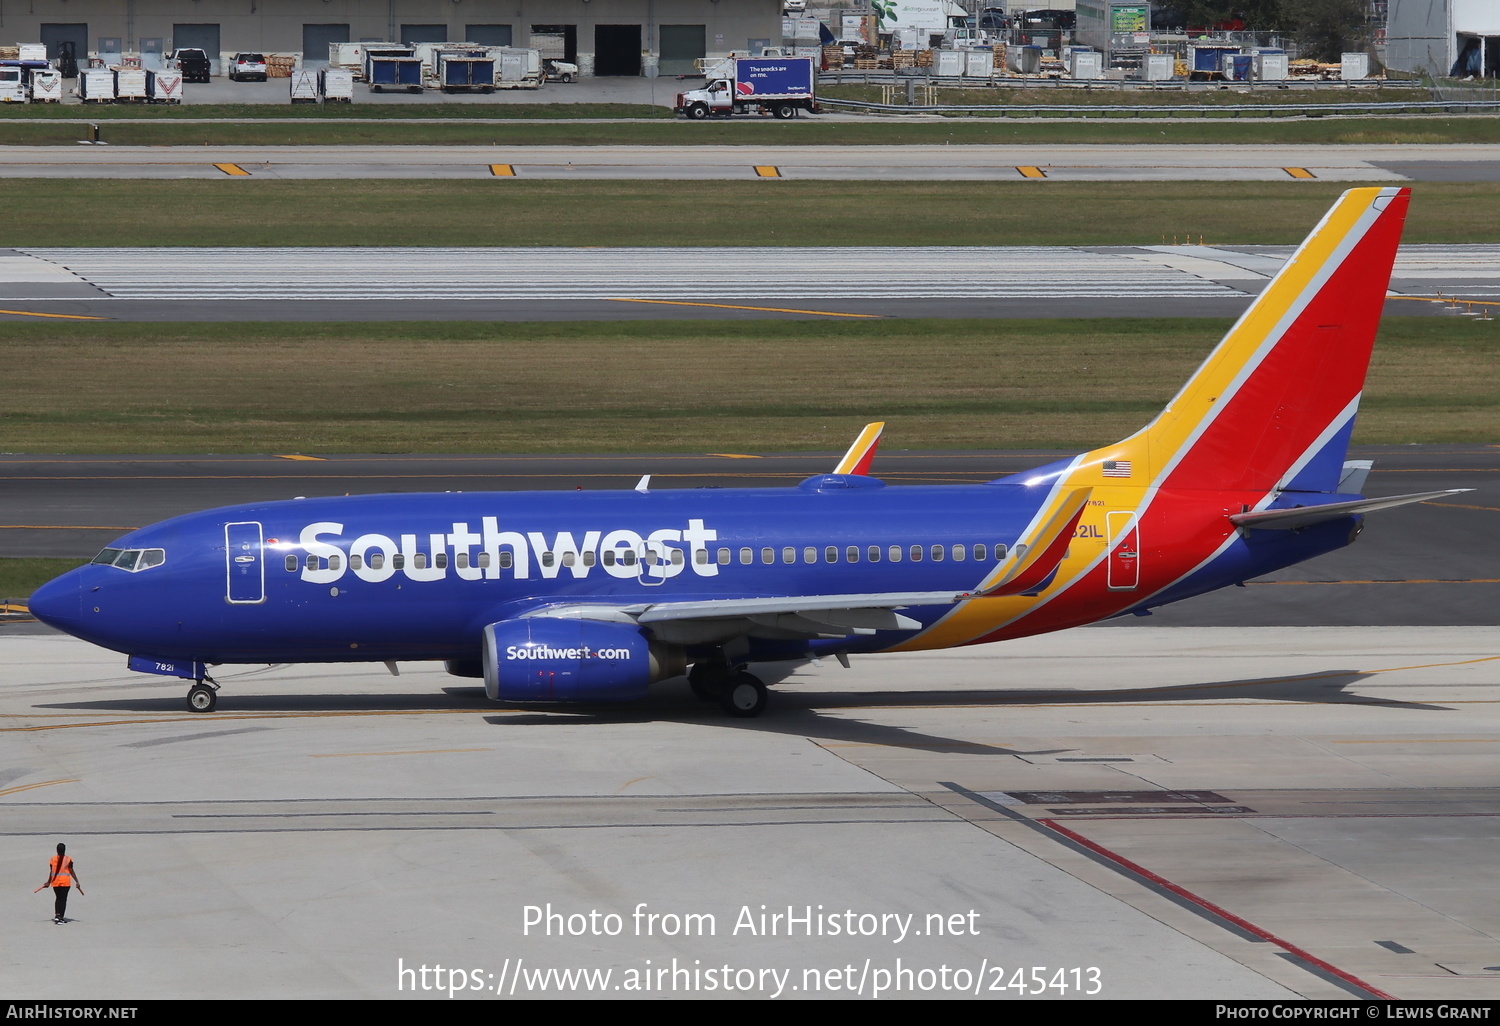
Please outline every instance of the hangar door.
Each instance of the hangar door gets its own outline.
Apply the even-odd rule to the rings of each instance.
[[[302,28],[303,43],[302,48],[304,66],[326,64],[329,52],[329,44],[351,42],[350,26],[346,24],[304,24]]]
[[[595,76],[639,76],[641,72],[641,25],[595,25]]]
[[[466,26],[466,30],[463,41],[489,46],[512,46],[512,25],[484,24],[471,24]]]
[[[425,24],[403,24],[397,42],[408,44],[431,43],[451,42],[446,24],[439,25]]]
[[[702,25],[660,25],[659,30],[660,49],[659,66],[661,75],[690,75],[697,72],[696,61],[706,56],[706,27]]]
[[[54,61],[59,55],[59,43],[66,42],[73,42],[75,55],[86,67],[89,48],[87,44],[88,36],[88,27],[86,23],[69,24],[51,23],[43,23],[40,27],[40,40],[46,47],[47,58]]]
[[[174,24],[171,45],[172,49],[195,48],[201,49],[208,55],[212,75],[219,73],[220,47],[220,24]]]

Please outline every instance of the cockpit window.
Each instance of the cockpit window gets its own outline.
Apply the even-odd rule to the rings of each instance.
[[[162,565],[165,561],[165,550],[160,548],[138,549],[119,549],[105,548],[91,562],[95,564],[110,565],[131,572],[138,572]]]

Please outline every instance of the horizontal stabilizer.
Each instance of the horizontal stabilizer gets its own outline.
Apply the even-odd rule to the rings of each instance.
[[[875,455],[884,426],[884,422],[874,422],[865,426],[834,470],[834,474],[863,476],[868,474]]]
[[[1019,595],[1035,591],[1054,573],[1064,558],[1092,492],[1092,487],[1070,490],[1051,517],[1023,542],[1014,547],[1007,562],[1001,564],[994,579],[980,588],[978,594],[983,597]]]
[[[1346,502],[1272,510],[1249,511],[1230,515],[1229,519],[1238,526],[1251,529],[1293,530],[1322,522],[1418,502],[1425,501],[1470,491],[1474,489],[1450,489],[1388,497],[1354,500]]]
[[[1345,494],[1363,494],[1366,481],[1373,467],[1373,460],[1350,460],[1343,463],[1340,477],[1336,491]]]

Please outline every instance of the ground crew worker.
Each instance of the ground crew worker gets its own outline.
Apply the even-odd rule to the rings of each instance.
[[[65,922],[65,912],[69,890],[75,883],[78,887],[80,895],[84,894],[81,883],[71,857],[66,856],[66,845],[60,842],[57,846],[57,854],[49,860],[49,875],[47,881],[33,893],[49,887],[53,889],[55,897],[55,905],[54,924],[61,924]]]

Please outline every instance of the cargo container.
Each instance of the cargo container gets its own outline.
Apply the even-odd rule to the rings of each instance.
[[[1255,79],[1263,81],[1281,81],[1287,78],[1289,65],[1288,56],[1285,52],[1259,52],[1254,55],[1254,69]]]
[[[88,69],[80,69],[78,77],[77,94],[84,103],[113,103],[115,98],[114,74],[108,68],[92,68]]]
[[[24,70],[18,66],[0,66],[0,102],[7,103],[23,103],[28,101]]]
[[[354,74],[346,68],[325,68],[318,73],[318,88],[324,103],[352,103]]]
[[[492,93],[495,88],[497,61],[496,57],[467,54],[455,55],[445,53],[438,56],[438,80],[441,90],[446,93],[463,92],[475,92]]]
[[[30,101],[34,103],[44,102],[61,103],[63,96],[62,76],[60,72],[54,69],[32,71],[30,78]]]
[[[540,88],[545,78],[541,50],[530,48],[498,47],[490,50],[490,54],[496,61],[495,84],[497,88]]]
[[[19,43],[17,58],[23,62],[40,62],[45,65],[48,61],[46,44],[40,43]]]
[[[715,115],[768,111],[783,119],[792,118],[799,109],[816,113],[813,61],[809,58],[782,57],[778,58],[738,58],[725,61],[708,71],[704,89],[678,94],[674,110],[693,119],[703,119]]]
[[[1009,69],[1019,74],[1039,74],[1043,49],[1038,46],[1014,44],[1006,47],[1006,58]]]
[[[1346,81],[1362,80],[1368,77],[1369,57],[1368,53],[1358,52],[1356,53],[1342,53],[1341,58],[1341,78]]]
[[[1076,80],[1096,80],[1103,77],[1103,54],[1098,51],[1075,49],[1070,55],[1068,63],[1069,77]]]
[[[367,78],[372,92],[381,92],[387,90],[405,90],[411,92],[422,92],[424,88],[423,79],[423,66],[421,60],[413,56],[371,56],[367,62]]]
[[[357,76],[363,76],[368,50],[378,50],[401,49],[400,44],[389,42],[366,41],[364,42],[331,42],[328,46],[328,67],[348,69]]]
[[[161,104],[181,104],[183,100],[183,89],[184,75],[179,71],[165,70],[147,70],[147,89],[150,102]]]
[[[957,77],[962,75],[965,64],[963,51],[953,50],[935,50],[933,54],[933,74],[942,77]]]
[[[306,69],[293,69],[289,77],[289,95],[291,104],[306,103],[315,104],[319,102],[318,76],[316,72]]]
[[[365,44],[364,55],[359,69],[355,71],[355,78],[367,82],[371,82],[372,61],[378,58],[410,57],[414,56],[412,48],[393,45],[389,46],[373,43]]]
[[[994,72],[994,51],[989,49],[973,49],[965,52],[965,63],[964,76],[972,78],[991,78]]]
[[[1225,54],[1237,54],[1241,51],[1237,45],[1227,44],[1189,45],[1188,50],[1188,66],[1191,78],[1208,79],[1222,77],[1222,59]]]
[[[1140,68],[1140,77],[1146,81],[1168,81],[1174,76],[1174,56],[1170,54],[1147,53],[1143,56]]]
[[[446,55],[486,56],[490,48],[481,44],[464,41],[451,41],[447,42],[426,42],[412,44],[412,55],[422,60],[425,75],[430,78],[440,78],[439,60]]]
[[[114,71],[115,94],[117,102],[144,103],[148,101],[147,82],[147,72],[139,68],[119,68]]]

